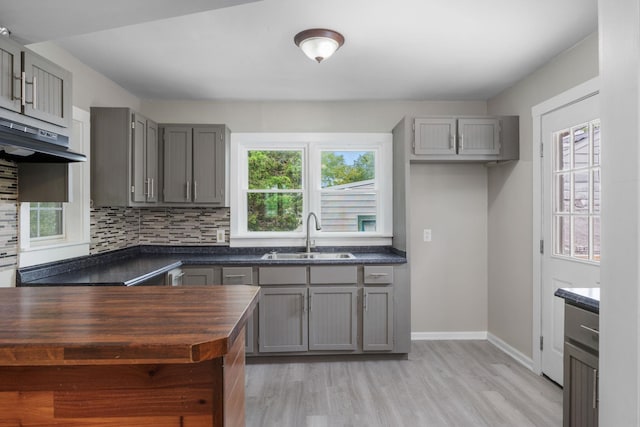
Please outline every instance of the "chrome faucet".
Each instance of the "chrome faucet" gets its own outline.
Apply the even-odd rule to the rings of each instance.
[[[311,251],[310,229],[310,220],[312,216],[315,220],[315,226],[317,231],[321,231],[321,226],[318,219],[317,215],[313,212],[310,212],[307,217],[306,228],[306,253],[310,253]]]

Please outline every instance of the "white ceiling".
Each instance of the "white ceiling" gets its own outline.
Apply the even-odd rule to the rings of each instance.
[[[81,60],[138,96],[147,99],[299,100],[485,100],[505,89],[597,29],[597,0],[260,0],[0,0],[0,25],[9,26],[16,37],[31,41],[54,40]],[[313,63],[292,42],[298,31],[315,27],[332,28],[345,36],[345,44],[333,57],[320,64]]]

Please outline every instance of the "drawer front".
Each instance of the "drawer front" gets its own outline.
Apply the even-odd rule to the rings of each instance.
[[[357,284],[357,266],[312,266],[310,269],[310,284]]]
[[[253,280],[252,267],[222,267],[222,281],[223,285],[249,285],[253,284]]]
[[[599,315],[565,303],[565,339],[574,341],[586,346],[594,350],[599,351]]]
[[[307,284],[307,267],[261,267],[258,274],[259,284],[262,285],[274,285]]]
[[[393,283],[394,278],[393,273],[393,266],[364,266],[364,284],[389,284]]]

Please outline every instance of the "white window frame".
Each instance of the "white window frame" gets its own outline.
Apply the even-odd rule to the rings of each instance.
[[[30,238],[30,203],[20,203],[19,213],[20,217],[19,244],[20,249],[18,263],[19,267],[23,267],[88,255],[90,250],[90,166],[88,162],[70,163],[70,173],[71,193],[70,202],[63,203],[63,236],[36,238]],[[90,155],[90,113],[73,106],[73,125],[69,142],[70,149],[85,154],[89,159]]]
[[[239,247],[256,246],[304,246],[306,235],[306,219],[309,212],[314,212],[320,217],[321,178],[320,173],[320,153],[325,150],[342,151],[376,151],[376,190],[377,196],[376,232],[317,232],[313,226],[311,235],[317,246],[384,246],[392,244],[392,135],[388,133],[231,133],[231,192],[231,246]],[[247,227],[247,205],[246,198],[248,183],[247,159],[248,151],[261,149],[276,150],[303,149],[303,222],[301,231],[289,232],[248,232]]]

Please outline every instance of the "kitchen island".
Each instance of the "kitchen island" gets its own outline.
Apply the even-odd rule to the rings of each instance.
[[[0,289],[0,425],[31,426],[244,426],[244,327],[257,302],[259,289],[253,286],[209,287],[51,287]]]

